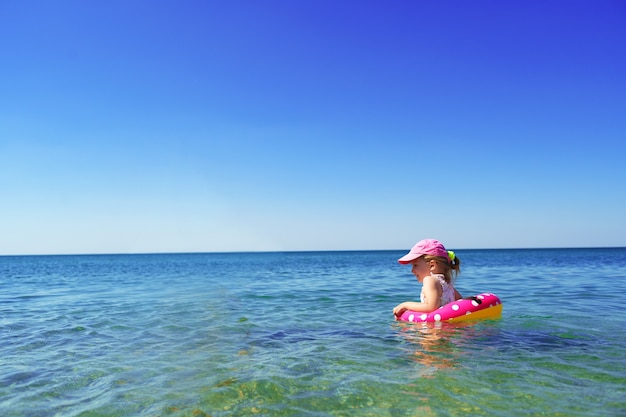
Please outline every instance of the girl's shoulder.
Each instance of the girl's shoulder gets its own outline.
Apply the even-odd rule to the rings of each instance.
[[[445,280],[445,275],[441,274],[431,274],[430,277],[431,277],[435,280],[440,283],[447,283],[446,278]]]
[[[423,283],[429,285],[438,286],[436,285],[442,286],[446,283],[445,278],[443,275],[437,274],[430,274],[432,275],[428,275],[423,279]]]
[[[450,287],[454,288],[453,287],[452,283],[449,282],[445,280],[445,275],[441,274],[432,274],[431,277],[441,286],[443,290],[445,290]]]

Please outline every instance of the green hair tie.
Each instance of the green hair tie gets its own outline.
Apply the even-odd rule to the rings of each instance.
[[[449,258],[452,263],[455,260],[456,256],[454,252],[452,251],[447,251],[448,255]]]

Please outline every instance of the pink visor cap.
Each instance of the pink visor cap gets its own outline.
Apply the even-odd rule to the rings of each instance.
[[[402,264],[408,264],[412,261],[423,255],[427,255],[444,257],[448,259],[449,257],[448,253],[446,249],[440,241],[433,239],[424,239],[415,244],[411,250],[404,256],[397,260]]]

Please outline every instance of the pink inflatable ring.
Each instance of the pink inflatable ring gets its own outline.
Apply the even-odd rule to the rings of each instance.
[[[478,295],[457,300],[449,303],[429,313],[416,312],[408,310],[403,313],[397,320],[419,323],[424,322],[444,322],[442,321],[455,322],[482,319],[497,318],[501,316],[502,310],[502,303],[498,297],[491,293],[483,293]]]

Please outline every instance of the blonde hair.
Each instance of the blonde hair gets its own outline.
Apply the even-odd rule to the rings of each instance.
[[[455,256],[453,261],[446,257],[429,255],[423,255],[424,260],[428,262],[432,260],[438,263],[443,270],[443,274],[447,283],[453,283],[460,272],[460,264],[461,262],[459,258]]]

